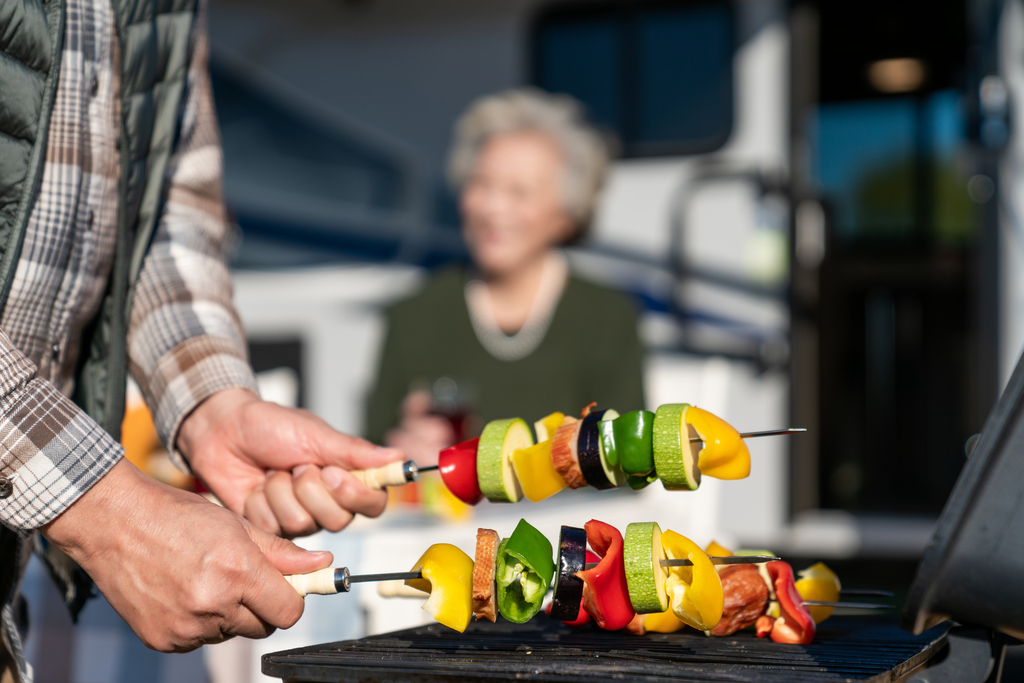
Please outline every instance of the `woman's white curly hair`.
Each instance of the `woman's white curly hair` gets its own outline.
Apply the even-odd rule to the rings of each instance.
[[[546,136],[559,148],[564,164],[563,205],[567,214],[577,227],[573,239],[579,238],[589,227],[607,171],[610,156],[608,146],[599,133],[584,120],[581,105],[569,96],[550,94],[534,88],[518,88],[477,99],[456,123],[454,140],[449,156],[448,171],[449,181],[460,192],[472,175],[480,152],[490,139],[500,135],[524,132],[536,132]]]

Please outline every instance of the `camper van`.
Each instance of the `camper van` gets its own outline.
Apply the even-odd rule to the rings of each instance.
[[[478,525],[509,533],[523,516],[552,539],[562,524],[580,526],[595,516],[620,528],[635,520],[656,520],[702,544],[763,548],[788,557],[835,561],[874,558],[916,564],[966,457],[965,445],[980,429],[1024,346],[1024,151],[1016,122],[1024,113],[1024,8],[1019,1],[979,0],[826,2],[821,0],[352,0],[214,0],[208,11],[213,86],[223,142],[225,197],[239,237],[232,246],[235,294],[264,398],[310,410],[340,430],[359,435],[376,369],[387,307],[417,290],[437,266],[466,261],[456,200],[444,174],[454,121],[479,96],[527,86],[575,97],[617,152],[589,237],[565,251],[575,274],[629,294],[640,312],[646,408],[683,401],[708,409],[745,432],[800,426],[806,434],[751,440],[752,474],[740,482],[705,479],[697,492],[567,490],[542,503],[483,504],[467,509],[430,503],[425,481],[416,496],[394,492],[391,508],[377,520],[358,519],[342,534],[320,533],[299,543],[328,550],[354,573],[405,571],[431,542],[452,542],[471,554]],[[386,598],[365,583],[348,595],[307,600],[307,613],[295,628],[258,643],[240,642],[208,648],[219,681],[259,679],[259,654],[427,623],[420,599]]]
[[[345,431],[359,433],[389,304],[413,291],[438,264],[464,259],[456,203],[444,173],[453,122],[476,97],[523,85],[575,96],[618,151],[589,239],[566,251],[575,273],[628,293],[640,307],[647,407],[678,401],[703,406],[745,431],[805,426],[807,434],[751,442],[752,475],[740,482],[705,481],[696,493],[669,493],[655,485],[639,493],[566,492],[542,504],[480,505],[458,521],[409,511],[359,523],[332,542],[317,536],[305,543],[340,542],[359,571],[396,571],[416,560],[425,536],[471,548],[475,525],[511,528],[524,515],[547,533],[601,515],[618,525],[648,517],[685,531],[700,543],[719,542],[814,558],[918,557],[963,462],[965,441],[978,432],[1024,341],[1023,230],[1019,220],[1014,98],[1024,84],[1016,55],[1024,26],[1018,3],[942,2],[925,12],[915,3],[859,3],[655,0],[596,2],[353,0],[289,5],[220,2],[211,7],[212,70],[224,144],[226,197],[242,236],[234,254],[236,299],[269,394],[311,410]],[[398,613],[423,616],[387,606],[368,591],[358,598],[367,615],[349,634],[396,629]]]

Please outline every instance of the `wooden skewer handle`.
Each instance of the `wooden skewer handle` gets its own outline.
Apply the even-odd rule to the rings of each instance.
[[[329,595],[338,593],[335,580],[335,570],[332,566],[308,574],[288,575],[284,577],[295,589],[303,597],[309,594]]]
[[[380,490],[388,486],[400,486],[416,480],[416,470],[412,470],[413,474],[411,479],[408,474],[410,467],[415,468],[415,464],[410,462],[395,461],[383,466],[364,470],[353,470],[349,472],[360,480],[366,487],[372,490]]]

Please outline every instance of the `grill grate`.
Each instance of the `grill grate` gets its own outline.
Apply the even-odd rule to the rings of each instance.
[[[895,681],[930,658],[945,644],[947,625],[941,625],[917,637],[900,630],[891,622],[836,616],[820,626],[815,642],[807,646],[781,645],[744,631],[727,638],[710,638],[689,629],[672,634],[651,633],[643,637],[594,629],[571,630],[559,623],[538,617],[528,624],[476,622],[462,635],[438,625],[264,655],[263,673],[292,681],[391,681],[525,680],[591,683],[603,681],[707,681],[808,682],[869,681],[876,683]]]

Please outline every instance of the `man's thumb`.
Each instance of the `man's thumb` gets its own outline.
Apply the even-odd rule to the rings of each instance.
[[[284,575],[309,573],[330,566],[333,561],[333,554],[327,551],[308,551],[287,540],[263,531],[246,522],[246,528],[254,543],[258,546],[272,566]]]

